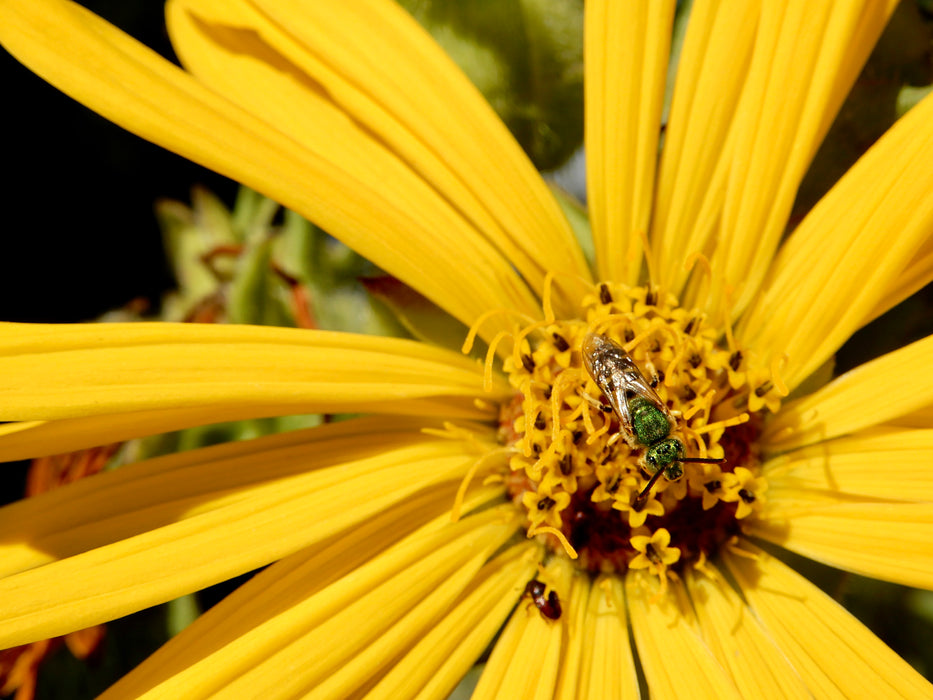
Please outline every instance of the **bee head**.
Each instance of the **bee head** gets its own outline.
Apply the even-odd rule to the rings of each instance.
[[[665,478],[671,481],[675,481],[683,476],[683,468],[680,462],[685,456],[685,449],[683,443],[675,438],[669,438],[660,441],[650,446],[645,455],[645,464],[649,472],[654,474],[663,469]]]

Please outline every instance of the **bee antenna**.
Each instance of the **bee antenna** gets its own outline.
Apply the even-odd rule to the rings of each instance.
[[[680,462],[695,463],[713,463],[717,464],[726,462],[725,458],[685,458],[687,457],[676,460]]]
[[[659,468],[657,472],[651,477],[646,485],[633,501],[633,507],[637,510],[641,510],[651,489],[663,473],[664,470]]]

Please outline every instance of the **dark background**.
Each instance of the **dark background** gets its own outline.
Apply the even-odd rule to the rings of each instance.
[[[193,184],[204,184],[232,205],[236,184],[121,129],[46,84],[0,48],[0,74],[5,95],[2,116],[6,178],[0,193],[3,214],[2,225],[3,254],[0,278],[0,321],[60,322],[86,320],[141,296],[154,301],[173,283],[165,260],[153,210],[155,200],[165,197],[187,201]],[[89,0],[83,4],[166,56],[173,57],[164,28],[162,0],[139,2]]]

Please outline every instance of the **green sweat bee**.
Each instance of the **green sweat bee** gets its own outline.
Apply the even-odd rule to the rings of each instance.
[[[671,482],[683,477],[683,462],[720,463],[723,459],[687,457],[683,441],[669,436],[675,425],[670,411],[624,348],[603,335],[588,333],[582,346],[583,362],[589,374],[608,400],[620,423],[621,433],[631,447],[646,449],[642,464],[650,476],[649,481],[633,502],[636,507],[642,507],[651,489],[661,475]]]

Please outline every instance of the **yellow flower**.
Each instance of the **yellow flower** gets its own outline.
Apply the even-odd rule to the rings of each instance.
[[[485,364],[422,342],[290,329],[159,324],[0,327],[0,413],[2,458],[46,454],[199,424],[292,412],[357,412],[375,415],[324,427],[163,457],[83,481],[0,510],[0,643],[12,646],[86,627],[269,565],[115,686],[107,696],[355,696],[445,696],[496,638],[475,694],[479,697],[613,697],[637,692],[636,661],[654,697],[859,696],[930,697],[926,681],[813,584],[747,539],[752,536],[851,572],[933,589],[933,480],[930,475],[933,337],[920,340],[806,393],[801,387],[854,331],[933,279],[933,99],[920,103],[869,151],[783,242],[795,189],[892,8],[894,2],[695,2],[658,162],[673,1],[585,3],[587,185],[597,264],[592,272],[550,192],[484,102],[410,17],[388,1],[174,0],[167,5],[169,31],[187,72],[177,69],[93,15],[63,0],[1,0],[0,41],[24,63],[84,103],[132,131],[255,188],[310,218],[469,326],[490,348]],[[636,395],[656,420],[651,434],[629,425]],[[621,345],[623,355],[594,357],[593,336]],[[612,381],[591,371],[595,358],[617,371]],[[662,442],[675,458],[659,463]]]

